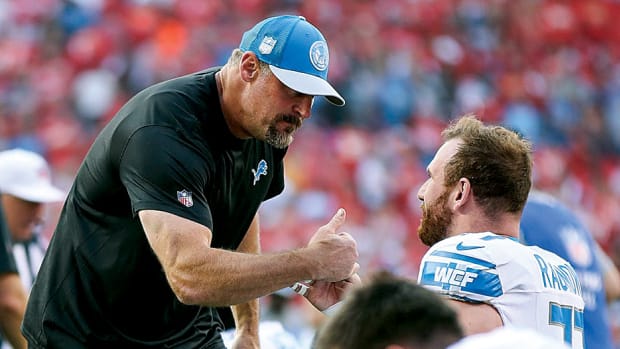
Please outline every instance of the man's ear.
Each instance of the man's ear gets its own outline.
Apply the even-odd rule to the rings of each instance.
[[[255,54],[251,51],[247,51],[242,55],[240,64],[241,76],[244,81],[249,82],[253,80],[258,76],[259,70],[259,61]]]
[[[471,182],[467,178],[463,177],[464,178],[460,178],[457,184],[454,189],[454,208],[463,207],[467,202],[473,195],[471,186]]]

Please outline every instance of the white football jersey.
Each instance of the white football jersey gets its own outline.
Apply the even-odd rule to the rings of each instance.
[[[584,303],[581,293],[581,286],[574,270],[567,261],[550,252],[534,246],[526,246],[513,238],[487,232],[462,234],[442,240],[430,248],[422,259],[418,282],[428,288],[456,300],[475,303],[486,303],[495,307],[499,313],[505,326],[511,326],[531,328],[550,337],[562,340],[573,348],[583,348],[583,315]]]

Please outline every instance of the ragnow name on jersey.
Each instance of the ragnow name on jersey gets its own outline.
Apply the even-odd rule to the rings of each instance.
[[[581,296],[582,294],[581,288],[578,276],[572,267],[568,262],[558,265],[552,263],[547,261],[541,256],[538,253],[533,255],[538,264],[541,275],[541,278],[544,288],[553,288],[559,290],[567,291]]]

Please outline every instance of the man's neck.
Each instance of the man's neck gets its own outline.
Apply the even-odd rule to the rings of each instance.
[[[484,217],[469,215],[454,219],[454,223],[452,226],[450,237],[464,233],[491,232],[497,234],[517,238],[519,237],[520,223],[520,215],[508,214],[503,214],[493,219]]]
[[[226,123],[231,133],[235,136],[241,138],[243,133],[239,131],[238,121],[238,117],[240,114],[240,101],[235,99],[240,98],[235,93],[234,78],[230,76],[230,69],[226,64],[220,71],[215,74],[215,78],[218,92],[221,109]]]

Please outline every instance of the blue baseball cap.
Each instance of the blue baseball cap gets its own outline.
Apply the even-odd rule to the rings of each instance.
[[[300,93],[315,96],[324,96],[330,102],[338,106],[343,106],[345,101],[339,93],[331,86],[327,80],[329,60],[329,53],[326,41],[320,31],[301,16],[287,15],[282,15],[265,19],[258,23],[251,29],[243,34],[239,48],[244,52],[249,51],[255,53],[258,59],[268,64],[274,75],[286,86]]]

